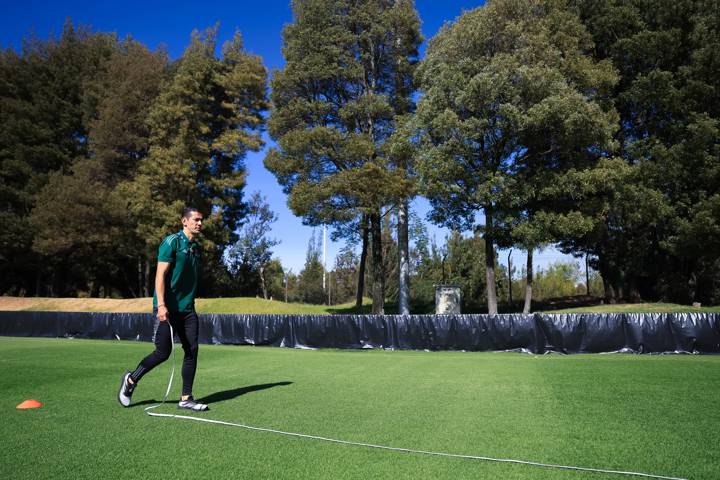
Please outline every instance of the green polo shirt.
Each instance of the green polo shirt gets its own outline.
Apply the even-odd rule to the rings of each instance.
[[[194,311],[194,301],[197,290],[198,280],[198,267],[200,252],[199,244],[195,241],[190,241],[181,229],[180,232],[167,236],[159,246],[158,255],[158,262],[167,262],[171,264],[166,277],[165,297],[164,302],[170,312],[187,312]],[[153,306],[157,308],[157,292],[154,293]]]

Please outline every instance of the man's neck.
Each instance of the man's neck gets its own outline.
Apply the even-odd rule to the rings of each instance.
[[[183,232],[189,241],[192,241],[193,239],[193,233],[188,229],[184,227],[183,230]]]

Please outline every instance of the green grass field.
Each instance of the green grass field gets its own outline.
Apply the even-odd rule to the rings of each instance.
[[[98,312],[152,312],[152,298],[122,299],[78,298],[20,297],[0,296],[0,311],[17,311],[21,310],[40,311]],[[286,303],[281,301],[247,297],[234,297],[232,298],[201,298],[196,300],[196,309],[198,313],[234,313],[257,314],[313,314],[317,315],[350,313],[355,312],[355,302],[331,306],[296,303]],[[370,310],[370,300],[366,298],[362,311],[367,314]]]
[[[210,403],[208,418],[349,440],[418,449],[624,470],[695,479],[716,479],[720,470],[720,356],[558,355],[537,356],[512,353],[305,350],[202,345],[195,394]],[[76,479],[117,478],[382,479],[457,478],[548,479],[611,479],[624,477],[373,450],[214,425],[145,416],[142,408],[162,398],[170,371],[167,363],[147,375],[134,394],[134,407],[122,408],[115,398],[120,375],[151,350],[151,343],[0,337],[0,423],[5,443],[0,451],[0,476],[15,479],[71,478]],[[14,407],[28,397],[46,403],[39,410],[18,410]],[[177,382],[170,398],[176,402],[180,391]],[[160,412],[176,412],[174,405],[164,405]]]
[[[371,313],[371,299],[365,299],[363,306],[360,310],[356,309],[354,303],[349,303],[331,306],[290,303],[274,300],[267,300],[260,298],[235,297],[231,298],[217,298],[197,299],[196,306],[198,313],[222,313],[269,314],[313,314],[317,315],[332,314]],[[0,311],[15,310],[85,312],[152,312],[152,298],[122,299],[74,298],[20,297],[0,296]],[[588,313],[592,312],[613,313],[674,312],[720,312],[720,306],[706,306],[697,308],[692,306],[666,303],[639,303],[637,304],[596,305],[560,310],[547,310],[546,313]],[[397,304],[386,304],[386,313],[397,313]],[[423,311],[414,310],[413,313],[432,313],[433,306],[425,306]],[[513,311],[522,311],[522,306],[518,305]]]

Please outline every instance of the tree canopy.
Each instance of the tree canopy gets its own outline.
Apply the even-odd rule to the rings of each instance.
[[[27,39],[20,50],[0,50],[0,221],[0,294],[25,295],[150,296],[155,252],[160,239],[179,228],[180,209],[191,203],[206,215],[201,295],[258,294],[320,302],[347,299],[354,284],[359,307],[368,275],[375,313],[384,312],[384,302],[398,300],[400,313],[431,300],[434,281],[461,283],[465,307],[495,313],[507,287],[526,287],[526,309],[533,294],[533,251],[552,244],[587,261],[600,273],[606,299],[720,303],[720,9],[709,0],[602,0],[494,0],[462,14],[431,39],[424,58],[420,59],[420,20],[412,0],[299,0],[292,2],[293,19],[282,31],[284,66],[272,75],[268,102],[268,76],[260,58],[245,51],[239,32],[218,51],[218,26],[193,33],[185,53],[172,61],[162,49],[152,51],[135,39],[66,24],[59,38]],[[245,198],[247,152],[263,150],[264,113],[269,109],[268,131],[277,144],[266,150],[264,163],[285,191],[289,208],[309,226],[328,225],[347,245],[332,272],[324,272],[313,238],[304,270],[296,276],[271,257],[272,239],[267,234],[274,217],[263,197]],[[441,247],[430,241],[421,222],[407,206],[413,195],[427,196],[432,207],[428,219],[455,231]],[[570,284],[574,266],[542,270],[538,295],[577,291]],[[524,281],[508,277],[495,256],[506,247],[529,252]],[[253,272],[240,279],[238,264]],[[331,291],[322,290],[323,274]]]
[[[348,223],[364,214],[368,215],[374,248],[373,265],[381,265],[380,209],[402,194],[408,186],[403,174],[390,168],[382,147],[394,131],[395,116],[407,111],[412,92],[412,70],[420,40],[419,19],[412,2],[383,0],[362,1],[304,0],[292,3],[294,20],[283,30],[283,51],[286,65],[274,74],[271,86],[272,109],[269,121],[269,131],[278,144],[277,148],[270,149],[265,160],[266,167],[275,174],[287,194],[289,207],[309,225]],[[384,279],[378,276],[373,278],[373,311],[382,313],[384,298]]]
[[[567,236],[568,230],[559,228],[558,215],[571,215],[567,229],[573,228],[572,204],[564,204],[556,198],[574,192],[549,192],[545,187],[568,170],[585,168],[609,146],[615,118],[613,110],[602,101],[617,78],[610,62],[596,61],[586,53],[592,42],[578,16],[566,10],[563,1],[535,1],[495,0],[482,7],[465,13],[431,40],[427,53],[418,70],[419,85],[424,95],[419,103],[415,120],[424,147],[417,163],[422,190],[434,207],[430,218],[443,225],[464,230],[480,229],[485,237],[488,310],[496,313],[494,245],[521,243],[532,249],[540,243],[553,240],[552,228]],[[485,222],[477,222],[480,210]]]

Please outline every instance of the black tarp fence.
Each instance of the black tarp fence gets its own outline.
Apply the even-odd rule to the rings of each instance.
[[[537,314],[469,315],[277,315],[200,314],[200,343],[212,344],[259,345],[301,348],[399,349],[487,351],[522,351],[532,353],[560,352],[565,353],[720,353],[720,313],[627,313]],[[0,315],[0,336],[62,337],[151,341],[155,323],[151,313],[126,313],[3,311]]]

